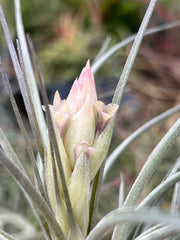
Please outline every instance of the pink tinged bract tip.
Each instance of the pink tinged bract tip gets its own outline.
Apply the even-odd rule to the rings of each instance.
[[[61,100],[60,95],[58,91],[56,91],[54,96],[53,105],[54,106],[56,106],[60,104]]]
[[[72,113],[73,112],[74,113],[78,111],[83,105],[86,101],[91,101],[92,105],[97,99],[96,89],[95,87],[94,78],[91,72],[89,60],[86,65],[83,69],[79,77],[79,79],[76,79],[73,85],[67,98],[67,101],[70,107]]]
[[[95,86],[94,77],[91,71],[90,64],[89,60],[88,60],[85,67],[83,69],[79,77],[78,82],[80,88],[83,94],[83,98],[85,99],[86,98],[91,94],[92,101],[96,101],[97,99],[96,90]]]

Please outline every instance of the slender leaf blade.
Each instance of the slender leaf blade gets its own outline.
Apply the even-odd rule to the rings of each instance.
[[[167,214],[161,213],[163,212],[156,209],[143,209],[139,210],[128,208],[125,209],[117,209],[112,211],[99,221],[99,222],[93,229],[89,234],[86,240],[100,240],[105,234],[106,233],[116,225],[122,223],[145,223],[156,224],[161,223],[174,225],[175,229],[179,234],[180,232],[180,219]]]
[[[0,240],[19,240],[17,239],[11,235],[10,235],[7,233],[1,230],[0,231]]]
[[[146,131],[156,124],[163,120],[180,111],[180,105],[178,105],[157,116],[147,122],[139,128],[123,141],[108,157],[106,161],[106,165],[105,166],[103,180],[105,180],[111,168],[111,167],[115,162],[118,157],[133,141],[140,136]]]
[[[109,49],[96,60],[93,63],[91,67],[91,72],[95,74],[104,63],[107,60],[119,50],[124,47],[128,45],[129,43],[133,42],[137,35],[138,34],[134,34],[122,40]],[[162,31],[176,27],[180,26],[180,21],[175,21],[171,23],[164,24],[150,28],[144,33],[144,37],[155,33],[158,32]]]
[[[21,11],[20,0],[14,0],[15,6],[16,25],[18,37],[20,42],[20,45],[25,66],[25,73],[28,83],[30,91],[32,101],[35,108],[34,107],[36,117],[40,131],[41,136],[45,147],[46,145],[47,147],[47,139],[46,130],[46,126],[42,110],[40,99],[36,82],[32,66],[28,49],[25,36],[22,18]]]
[[[6,154],[3,152],[1,148],[0,149],[0,160],[3,164],[8,170],[23,190],[28,196],[30,198],[34,205],[40,212],[48,223],[51,230],[51,232],[52,230],[59,240],[65,240],[65,237],[58,223],[49,207],[45,201],[41,196],[36,190],[35,188],[24,173],[22,171],[14,162],[12,159],[8,158]]]

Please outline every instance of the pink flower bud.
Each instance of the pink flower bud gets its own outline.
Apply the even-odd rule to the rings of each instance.
[[[90,183],[98,171],[106,156],[112,133],[112,120],[119,106],[115,104],[110,104],[106,105],[102,102],[97,100],[96,88],[95,87],[94,78],[91,72],[89,60],[82,71],[78,79],[76,79],[72,87],[66,100],[62,100],[58,92],[55,93],[53,104],[50,107],[52,117],[55,127],[62,162],[72,204],[76,219],[84,236],[86,235],[88,224],[89,201]],[[45,171],[46,179],[46,184],[53,186],[53,180],[51,163],[52,161],[50,153],[48,149],[47,154],[47,167]],[[50,202],[55,205],[54,200],[53,191],[49,191],[47,195],[50,195]],[[63,201],[62,187],[60,182],[60,178],[58,175],[60,193]],[[51,189],[48,185],[46,189]],[[57,207],[52,206],[52,210]],[[76,205],[80,203],[81,206]],[[62,222],[59,221],[61,226]]]

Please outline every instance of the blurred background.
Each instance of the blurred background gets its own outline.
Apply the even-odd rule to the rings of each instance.
[[[22,0],[22,14],[26,33],[29,33],[33,41],[46,84],[50,102],[52,100],[55,89],[59,90],[64,99],[68,93],[73,80],[78,77],[87,60],[93,61],[106,38],[110,37],[110,47],[133,33],[137,32],[142,19],[149,2],[148,0],[72,0],[32,0],[28,1]],[[136,60],[125,92],[116,123],[116,128],[110,149],[110,153],[121,142],[135,130],[150,119],[164,111],[180,103],[180,27],[171,29],[145,37]],[[103,185],[99,216],[100,217],[117,206],[118,187],[120,182],[119,176],[120,170],[123,174],[125,179],[127,193],[150,152],[176,120],[180,114],[176,114],[153,127],[139,138],[121,155],[108,177],[107,183]],[[17,232],[22,228],[21,224],[12,227],[12,223],[6,222],[1,223],[1,215],[6,213],[10,210],[23,216],[33,225],[35,234],[29,234],[27,239],[41,239],[41,235],[35,235],[40,232],[38,225],[21,191],[0,164],[0,209],[0,225],[10,232]],[[112,92],[115,88],[131,46],[129,45],[110,57],[96,74],[95,78],[99,98],[108,103],[112,100]],[[11,109],[4,84],[0,78],[0,126],[6,133],[20,158],[26,164],[28,171],[32,171],[28,160],[24,142],[21,136]],[[180,20],[180,1],[159,0],[157,4],[149,26],[151,27],[170,22]],[[20,108],[25,121],[27,121],[11,61],[9,56],[1,25],[0,28],[0,54],[6,69]],[[153,177],[144,195],[159,183],[179,154],[179,140],[166,157],[163,163]],[[12,0],[0,0],[14,41],[15,43],[16,37],[14,10],[14,5]],[[168,208],[168,198],[163,207]],[[19,239],[26,239],[21,235]]]

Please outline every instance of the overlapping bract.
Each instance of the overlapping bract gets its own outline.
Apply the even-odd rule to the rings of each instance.
[[[102,102],[97,100],[96,88],[95,87],[94,78],[91,72],[89,60],[81,73],[79,79],[76,79],[66,100],[62,100],[58,92],[55,93],[53,105],[50,105],[50,109],[56,132],[56,136],[59,144],[59,149],[67,183],[70,197],[75,217],[84,236],[86,236],[89,218],[89,205],[90,183],[98,171],[107,154],[108,147],[112,132],[112,128],[107,125],[115,114],[119,106],[115,104],[110,104],[106,105]],[[52,162],[50,149],[47,149],[46,156],[46,163],[45,178],[49,197],[52,207],[66,236],[67,236],[68,232],[67,224],[62,223],[62,217],[66,222],[67,220],[60,178],[58,175],[59,187],[59,192],[61,199],[61,203],[57,203],[55,199],[55,191],[51,189],[54,187],[53,179]]]

